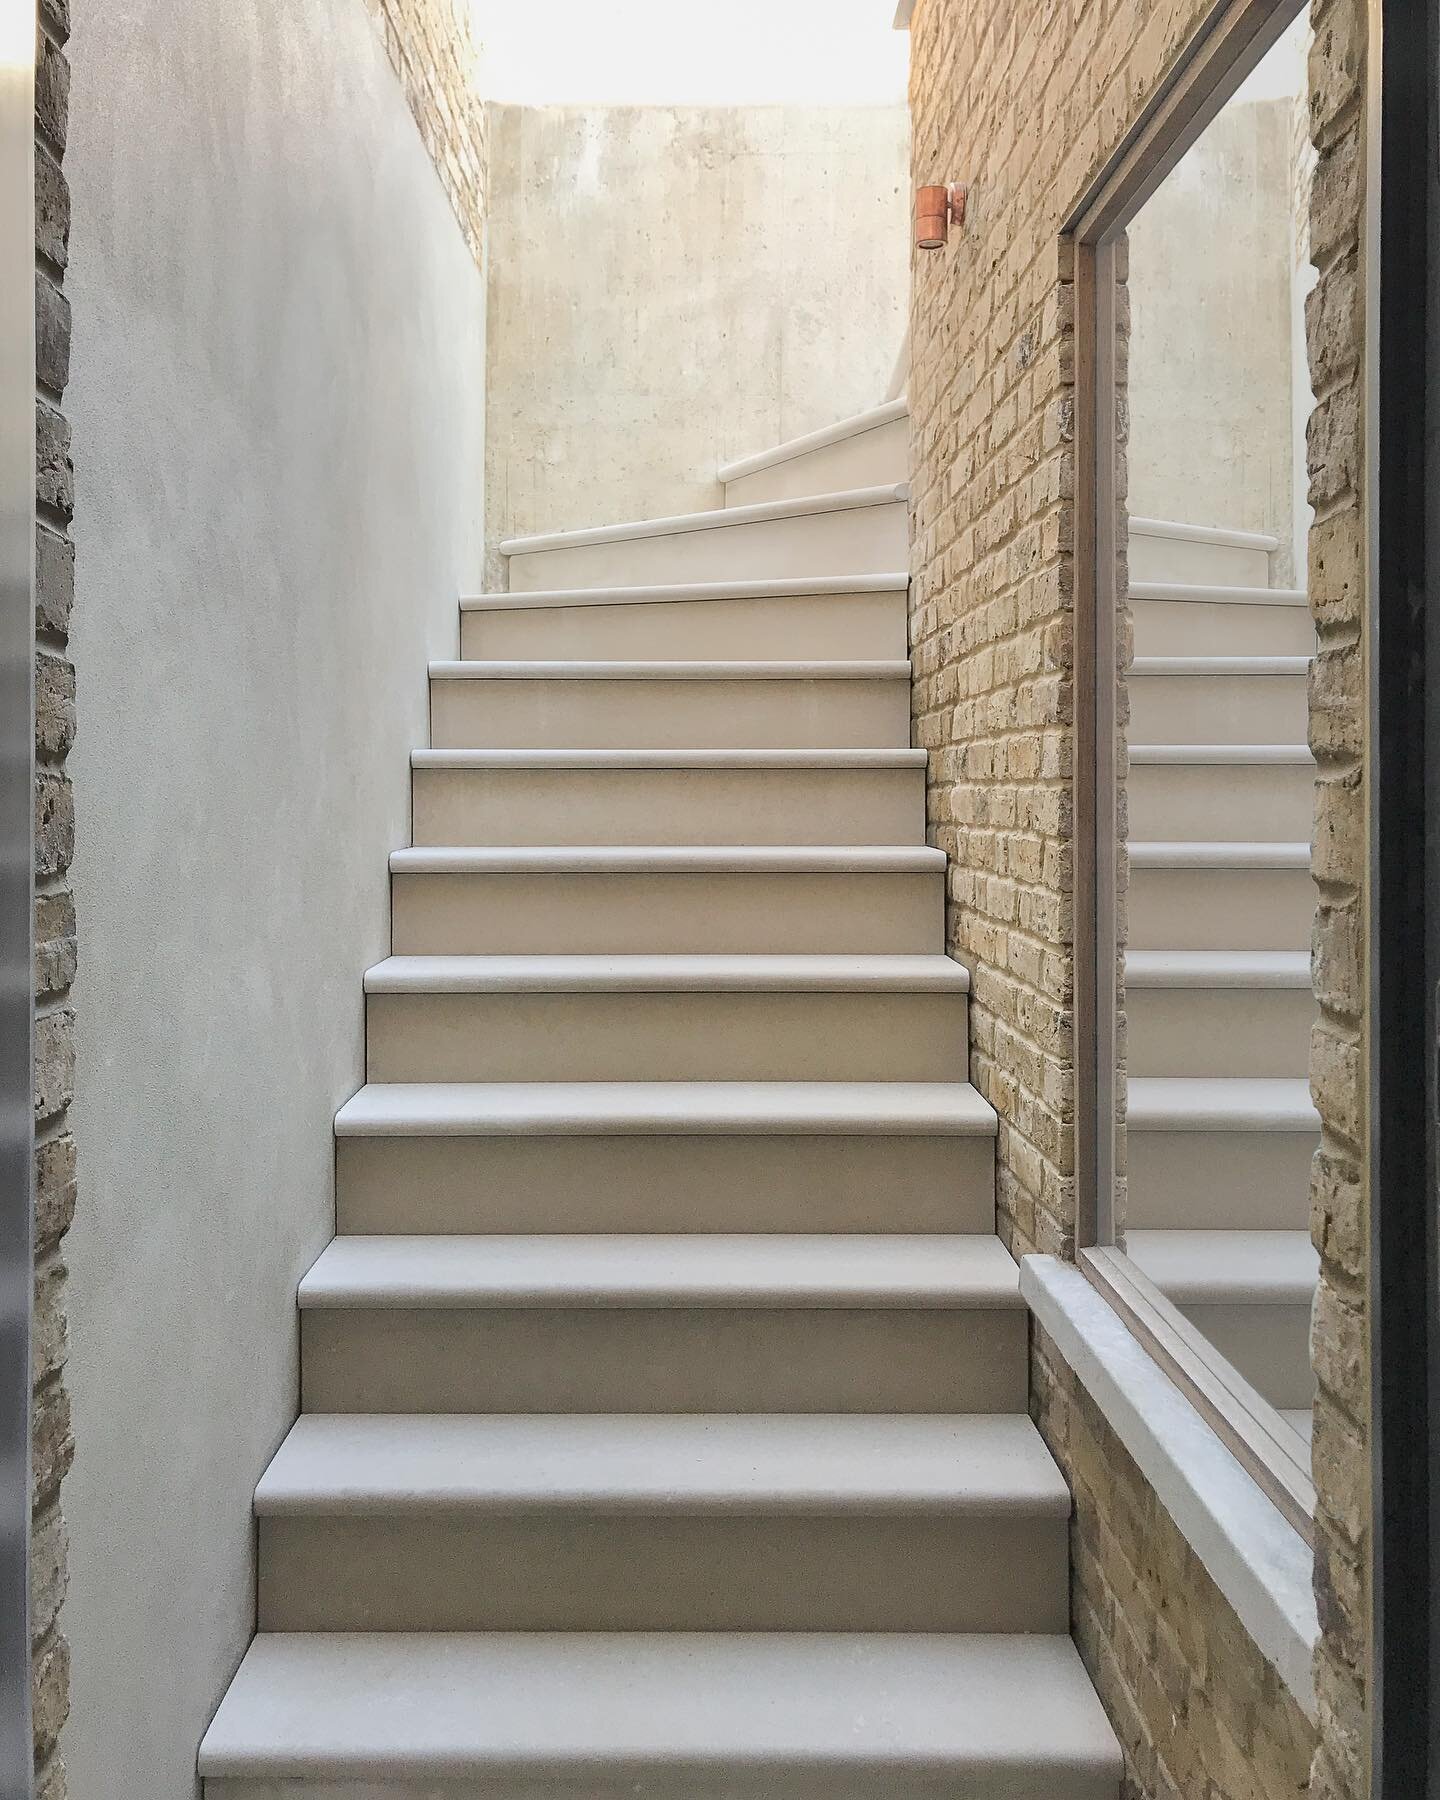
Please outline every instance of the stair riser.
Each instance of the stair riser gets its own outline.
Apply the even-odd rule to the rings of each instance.
[[[1314,1400],[1315,1382],[1309,1354],[1310,1304],[1298,1306],[1277,1303],[1234,1305],[1182,1305],[1180,1309],[1216,1350],[1276,1409],[1308,1408]]]
[[[775,579],[811,579],[843,572],[847,575],[881,574],[908,567],[907,505],[894,503],[702,529],[661,536],[639,537],[518,554],[508,558],[508,587],[514,592],[560,588]]]
[[[1131,532],[1128,537],[1128,569],[1131,582],[1159,582],[1262,587],[1270,585],[1270,556],[1266,550],[1157,537]]]
[[[993,1139],[985,1137],[715,1135],[707,1137],[638,1134],[629,1136],[441,1138],[348,1137],[337,1140],[338,1229],[342,1233],[482,1234],[492,1232],[986,1232],[994,1230]]]
[[[1127,990],[1127,1067],[1133,1077],[1304,1077],[1308,1067],[1310,1033],[1317,1011],[1310,991],[1280,988],[1131,988]]]
[[[303,1410],[311,1412],[414,1413],[864,1412],[1005,1413],[1026,1407],[1026,1314],[1021,1310],[675,1308],[640,1309],[306,1310],[302,1318]]]
[[[967,1077],[966,1001],[963,993],[920,994],[859,992],[581,993],[370,995],[367,1005],[368,1080],[380,1082],[527,1081],[797,1081],[866,1080],[964,1081]]]
[[[908,475],[910,421],[904,417],[808,452],[725,484],[725,503],[727,507],[790,499],[904,481]]]
[[[1131,600],[1135,656],[1313,655],[1314,631],[1308,607],[1287,605],[1141,599]]]
[[[683,1517],[565,1511],[523,1514],[405,1513],[388,1517],[312,1516],[262,1517],[259,1522],[259,1626],[261,1630],[693,1630],[1017,1632],[1067,1629],[1067,1521],[1014,1509],[975,1516],[893,1515]]]
[[[1319,1138],[1312,1132],[1139,1132],[1127,1132],[1126,1151],[1128,1169],[1127,1226],[1133,1229],[1226,1230],[1233,1229],[1302,1230],[1308,1228],[1311,1161]]]
[[[1308,730],[1307,687],[1305,675],[1203,675],[1161,676],[1136,674],[1129,682],[1130,715],[1129,742],[1155,744],[1213,743],[1220,744],[1305,744]]]
[[[1127,898],[1128,942],[1133,949],[1302,950],[1309,948],[1316,903],[1315,889],[1308,867],[1280,869],[1131,868]]]
[[[789,845],[920,844],[925,838],[925,770],[921,768],[858,770],[555,769],[418,769],[413,780],[413,841],[418,845]]]
[[[1304,842],[1312,835],[1315,771],[1311,764],[1180,765],[1131,763],[1127,782],[1130,834],[1135,840],[1188,841]]]
[[[461,656],[468,659],[548,660],[810,660],[821,646],[826,657],[857,660],[907,657],[907,594],[900,590],[887,593],[652,602],[467,612],[461,614]]]
[[[431,738],[438,749],[683,749],[908,747],[910,739],[909,680],[471,680],[439,679],[431,681]]]
[[[400,954],[570,953],[704,954],[751,953],[933,953],[943,942],[943,874],[927,872],[703,872],[647,873],[576,872],[481,874],[453,873],[398,875],[392,881],[393,952]]]

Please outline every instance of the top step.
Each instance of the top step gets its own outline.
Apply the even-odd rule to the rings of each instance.
[[[901,397],[754,455],[720,466],[717,473],[724,486],[726,507],[794,498],[858,486],[903,481],[908,477],[909,418],[907,401]]]
[[[1279,548],[1279,540],[1271,535],[1132,515],[1128,521],[1129,578],[1132,584],[1157,582],[1225,587],[1265,588],[1271,584],[1270,558]]]
[[[881,574],[908,567],[908,489],[902,481],[806,497],[506,540],[499,547],[508,560],[508,580],[511,591],[874,574]]]

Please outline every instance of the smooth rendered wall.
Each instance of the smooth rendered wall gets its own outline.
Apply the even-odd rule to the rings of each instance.
[[[408,751],[426,740],[426,656],[456,653],[456,595],[479,575],[483,455],[484,289],[363,0],[80,1],[75,10],[72,140],[75,457],[84,498],[73,641],[86,707],[72,762],[80,817],[75,883],[82,928],[77,1129],[86,1203],[70,1241],[76,1465],[65,1495],[74,1548],[67,1619],[74,1660],[73,1714],[64,1738],[72,1800],[192,1800],[195,1746],[253,1627],[252,1488],[297,1409],[295,1282],[333,1232],[331,1114],[363,1078],[361,972],[388,949],[386,853],[408,840]]]
[[[881,402],[904,335],[908,300],[908,114],[904,105],[828,108],[801,106],[678,107],[672,106],[492,107],[487,539],[710,507],[720,500],[716,466]]]
[[[1129,505],[1133,514],[1275,534],[1282,539],[1282,566],[1273,572],[1280,585],[1293,579],[1295,484],[1294,235],[1293,100],[1276,98],[1233,103],[1225,108],[1151,198],[1130,228]]]

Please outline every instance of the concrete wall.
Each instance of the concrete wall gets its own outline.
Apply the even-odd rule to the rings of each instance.
[[[1142,210],[1130,231],[1129,507],[1139,515],[1276,533],[1286,546],[1276,579],[1288,583],[1295,504],[1294,386],[1294,192],[1291,100],[1276,98],[1228,105]]]
[[[904,332],[908,287],[908,120],[904,107],[837,108],[506,107],[493,108],[487,538],[709,507],[720,499],[715,466],[881,401]]]
[[[332,1233],[332,1110],[362,1081],[362,970],[387,950],[386,852],[408,839],[408,750],[425,739],[425,657],[456,649],[456,593],[479,576],[484,286],[362,0],[82,2],[74,22],[72,292],[77,323],[71,401],[81,507],[73,648],[85,704],[72,764],[80,819],[74,877],[81,928],[76,1125],[85,1202],[72,1236],[73,1395],[78,1458],[65,1492],[74,1545],[67,1622],[74,1656],[73,1716],[64,1737],[73,1800],[190,1800],[196,1742],[253,1627],[252,1486],[297,1409],[295,1281]]]

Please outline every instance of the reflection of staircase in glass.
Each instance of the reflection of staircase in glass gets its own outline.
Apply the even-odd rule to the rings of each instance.
[[[1271,538],[1132,518],[1129,553],[1135,658],[1130,672],[1128,944],[1125,961],[1128,1087],[1126,1247],[1135,1262],[1292,1427],[1308,1437],[1312,1387],[1307,1336],[1318,1267],[1309,1234],[1309,1168],[1319,1131],[1306,1076],[1313,1003],[1308,950],[1316,904],[1309,866],[1314,770],[1307,744],[1307,669],[1314,638],[1304,592],[1269,587]]]

